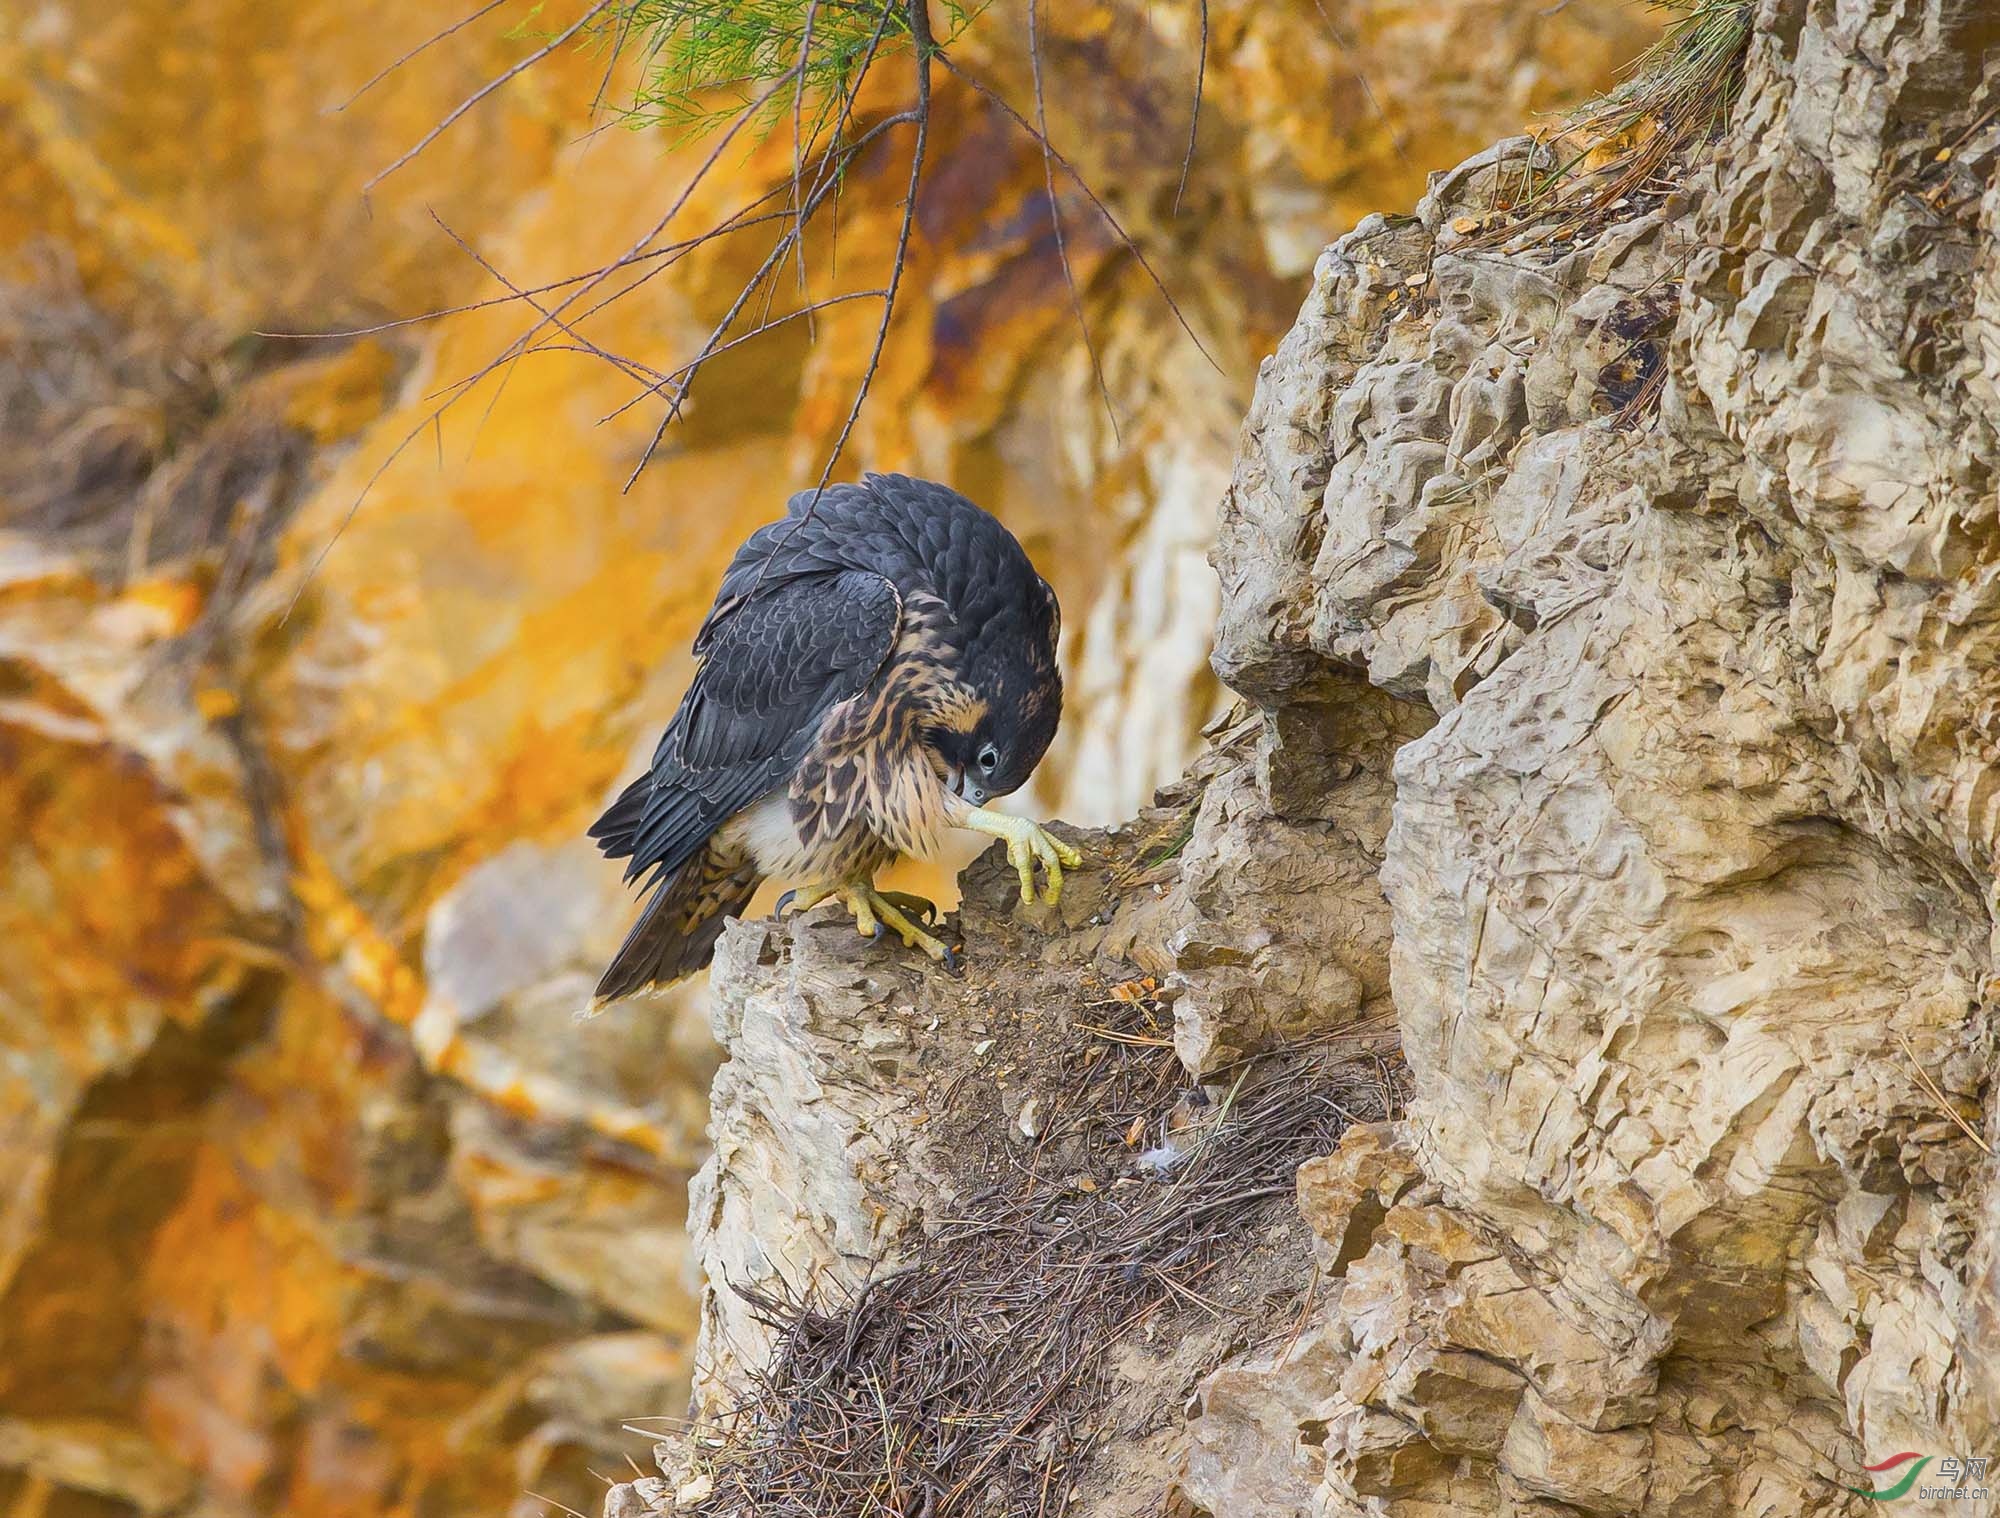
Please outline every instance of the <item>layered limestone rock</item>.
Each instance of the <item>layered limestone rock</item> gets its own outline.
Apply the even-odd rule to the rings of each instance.
[[[1236,1367],[1210,1386],[1188,1489],[1215,1513],[1803,1513],[1843,1510],[1861,1465],[1902,1450],[1982,1454],[1994,1441],[1991,1121],[1997,475],[1994,21],[1983,13],[1781,2],[1758,8],[1744,91],[1712,160],[1672,192],[1635,192],[1580,236],[1481,237],[1529,145],[1509,142],[1438,179],[1414,221],[1372,219],[1325,253],[1299,323],[1264,372],[1224,516],[1219,671],[1282,723],[1348,671],[1437,713],[1438,724],[1398,753],[1382,880],[1391,910],[1393,998],[1417,1092],[1391,1187],[1374,1138],[1301,1177],[1302,1199],[1326,1234],[1339,1297],[1287,1357]],[[1298,1452],[1246,1486],[1238,1455],[1254,1435]]]
[[[528,1492],[587,1509],[633,1439],[621,1420],[682,1411],[695,1322],[683,1221],[715,1055],[685,999],[571,1023],[631,908],[579,833],[673,705],[687,639],[733,543],[819,470],[866,344],[859,310],[712,370],[669,457],[620,494],[652,423],[616,371],[573,353],[541,356],[423,432],[427,394],[491,357],[523,328],[509,308],[318,344],[257,335],[370,326],[501,291],[438,221],[517,283],[569,277],[630,245],[693,162],[647,134],[587,131],[602,55],[567,50],[491,95],[362,200],[361,186],[582,7],[505,6],[413,57],[338,112],[371,76],[477,7],[331,0],[0,5],[0,965],[0,1352],[0,1509],[62,1517],[106,1511],[502,1512]],[[1430,9],[1213,3],[1199,153],[1177,189],[1196,49],[1195,9],[1133,3],[1040,7],[1051,127],[1145,245],[1220,368],[1189,347],[1137,267],[1066,189],[1068,246],[1119,419],[1106,417],[1055,259],[1041,155],[967,89],[948,83],[900,325],[850,466],[913,466],[951,479],[1000,508],[1059,582],[1069,616],[1067,746],[1049,768],[1072,811],[1113,816],[1180,765],[1217,695],[1204,661],[1217,590],[1202,561],[1252,365],[1285,325],[1310,251],[1376,201],[1414,198],[1423,166],[1600,85],[1640,41],[1622,6],[1460,0]],[[644,358],[689,348],[755,261],[743,245],[695,259],[605,314],[599,336]],[[887,248],[900,172],[893,156],[856,166],[842,200],[841,267],[862,276]],[[1025,6],[996,6],[962,56],[1026,106]],[[781,145],[731,160],[693,216],[763,192],[789,171]],[[1359,998],[1380,1002],[1387,944],[1379,916],[1353,947]],[[1357,835],[1379,850],[1387,812],[1372,800]],[[362,485],[413,430],[421,435],[355,507]]]

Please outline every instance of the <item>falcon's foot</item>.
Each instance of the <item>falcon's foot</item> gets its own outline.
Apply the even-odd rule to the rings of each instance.
[[[1035,899],[1034,865],[1041,863],[1046,879],[1043,901],[1052,906],[1060,901],[1064,868],[1077,869],[1083,862],[1078,850],[1049,833],[1033,820],[973,807],[960,817],[957,825],[1004,839],[1009,860],[1019,876],[1022,904],[1032,904]]]
[[[905,915],[920,918],[927,927],[940,920],[942,915],[934,901],[920,895],[898,891],[877,892],[881,900],[890,904]]]
[[[838,892],[838,888],[831,886],[815,886],[789,889],[780,895],[774,905],[774,915],[782,917],[790,913],[803,914]]]
[[[930,958],[955,971],[960,967],[957,952],[910,921],[910,913],[930,919],[938,914],[935,904],[926,899],[903,892],[878,892],[871,882],[863,881],[831,886],[814,886],[785,892],[775,906],[780,916],[789,908],[802,913],[828,899],[838,898],[854,918],[858,933],[870,938],[879,938],[885,928],[897,934],[905,946],[921,950]]]

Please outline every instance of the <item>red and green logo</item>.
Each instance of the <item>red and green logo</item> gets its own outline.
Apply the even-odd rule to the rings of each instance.
[[[1878,1463],[1864,1466],[1864,1471],[1879,1478],[1905,1467],[1891,1485],[1878,1489],[1863,1487],[1845,1487],[1849,1491],[1884,1503],[1906,1496],[1932,1458],[1913,1452],[1903,1452],[1891,1456]]]

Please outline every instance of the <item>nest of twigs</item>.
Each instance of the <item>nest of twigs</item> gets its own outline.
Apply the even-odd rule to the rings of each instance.
[[[936,1224],[910,1261],[839,1302],[743,1293],[776,1335],[776,1351],[740,1406],[695,1447],[704,1498],[682,1512],[741,1518],[1048,1518],[1076,1500],[1105,1442],[1135,1431],[1116,1427],[1111,1349],[1149,1328],[1156,1343],[1241,1311],[1224,1302],[1236,1266],[1292,1207],[1297,1166],[1332,1149],[1348,1124],[1392,1117],[1402,1102],[1402,1065],[1380,1029],[1329,1038],[1244,1062],[1205,1087],[1190,1086],[1173,1056],[1161,1008],[1143,994],[1099,1003],[1100,1022],[1072,1021],[1064,1032],[1071,1057],[1051,1063],[1070,1074],[1033,1098],[1048,1107],[1032,1149]],[[1270,1323],[1258,1323],[1267,1339],[1296,1331],[1296,1322]]]

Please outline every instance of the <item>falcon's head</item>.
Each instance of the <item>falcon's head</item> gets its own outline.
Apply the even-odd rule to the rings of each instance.
[[[960,722],[932,728],[929,735],[951,789],[975,806],[1014,792],[1026,783],[1055,736],[1061,715],[1062,685],[1056,650],[1060,616],[1055,597],[1047,583],[1032,575],[1033,590],[1014,614],[1001,614],[972,629],[953,674],[971,698]]]

